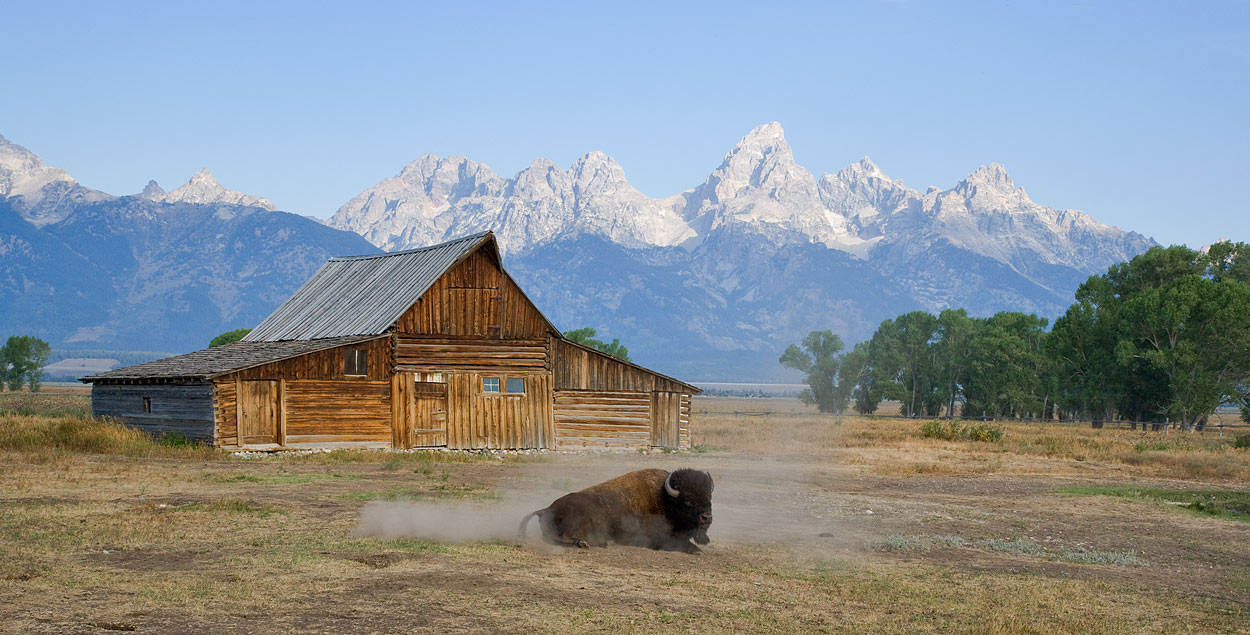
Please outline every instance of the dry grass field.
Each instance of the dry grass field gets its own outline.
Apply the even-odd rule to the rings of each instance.
[[[86,419],[82,392],[50,390],[41,396],[1,394],[0,457],[0,632],[355,632],[980,632],[989,633],[1250,632],[1250,450],[1234,448],[1231,437],[1010,423],[997,443],[923,438],[918,421],[821,416],[792,400],[695,399],[692,427],[696,451],[688,454],[560,454],[489,456],[449,453],[346,452],[242,458],[169,440],[157,442],[121,427]],[[700,557],[630,548],[562,550],[514,534],[520,515],[567,492],[632,468],[683,466],[709,470],[717,481],[712,543]]]

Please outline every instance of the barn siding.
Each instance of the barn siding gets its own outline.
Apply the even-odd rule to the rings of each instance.
[[[392,364],[390,339],[383,337],[374,340],[313,352],[293,358],[256,366],[233,373],[229,377],[245,380],[314,380],[341,379],[345,381],[389,381]],[[366,376],[358,377],[344,375],[344,352],[349,349],[361,349],[367,350]]]
[[[568,391],[561,390],[555,393],[554,404],[554,419],[556,434],[556,447],[565,449],[598,447],[617,448],[648,447],[651,443],[651,397],[649,393],[638,391],[634,392]]]
[[[285,447],[292,448],[324,447],[331,446],[390,447],[392,443],[391,381],[332,381],[304,380],[300,381],[284,381],[284,395]]]
[[[451,370],[511,371],[528,373],[544,371],[549,365],[547,342],[543,340],[491,340],[401,336],[397,337],[395,353],[396,370],[402,372],[439,372]]]
[[[100,384],[92,385],[92,415],[98,417],[110,417],[121,420],[126,424],[153,434],[180,433],[191,439],[213,442],[213,386],[209,384],[152,384],[142,385]],[[151,412],[145,413],[143,409],[143,400],[146,396],[150,400]]]
[[[448,447],[455,449],[484,449],[551,448],[553,436],[552,422],[552,398],[550,376],[544,373],[455,372],[448,376]],[[526,390],[524,394],[487,394],[482,391],[482,377],[500,377],[502,386],[507,377],[525,378]]]
[[[552,365],[555,376],[555,389],[562,390],[620,391],[643,392],[659,391],[672,392],[690,392],[689,388],[683,384],[604,354],[566,341],[553,338],[553,358]]]
[[[402,335],[437,335],[479,339],[539,339],[545,337],[549,328],[542,316],[490,254],[479,250],[451,269],[428,289],[422,296],[396,323],[396,331]]]

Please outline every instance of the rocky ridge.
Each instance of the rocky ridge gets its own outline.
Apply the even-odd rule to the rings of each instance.
[[[667,198],[650,199],[630,186],[620,165],[602,152],[588,153],[566,170],[540,158],[509,180],[498,176],[489,167],[460,156],[442,158],[428,154],[344,204],[327,223],[333,227],[355,231],[385,250],[402,249],[438,242],[475,231],[494,229],[506,251],[520,253],[561,237],[586,233],[632,248],[683,246],[690,249],[718,231],[753,234],[770,243],[812,242],[868,260],[874,251],[894,243],[923,244],[946,243],[1013,267],[1029,278],[1032,262],[1093,272],[1138,253],[1153,243],[1149,238],[1100,223],[1078,210],[1057,210],[1033,202],[999,164],[983,165],[951,189],[918,192],[891,178],[868,157],[836,173],[815,177],[795,161],[781,126],[773,121],[749,132],[726,154],[720,166],[699,186]]]

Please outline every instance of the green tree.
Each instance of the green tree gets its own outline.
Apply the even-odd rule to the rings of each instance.
[[[1220,280],[1193,274],[1185,274],[1170,282],[1141,293],[1125,302],[1121,329],[1124,336],[1117,346],[1116,355],[1125,366],[1140,361],[1166,378],[1168,394],[1163,404],[1169,417],[1188,429],[1214,412],[1220,404],[1241,397],[1240,387],[1250,380],[1250,287],[1231,278]]]
[[[899,400],[906,416],[918,416],[920,408],[940,406],[941,400],[936,395],[938,382],[934,373],[933,342],[938,323],[937,318],[927,312],[915,311],[884,322],[879,326],[872,339],[873,364],[879,378],[886,383],[883,387],[886,396]]]
[[[876,411],[882,398],[877,385],[871,358],[871,342],[859,342],[849,351],[841,357],[837,388],[853,406],[856,412],[862,415],[869,415]]]
[[[947,408],[946,416],[954,417],[956,401],[961,400],[963,395],[962,386],[966,381],[971,352],[970,343],[978,323],[962,309],[945,309],[939,314],[937,322],[937,338],[935,354],[939,376],[939,386]]]
[[[1242,318],[1248,317],[1241,303],[1250,283],[1250,245],[1224,241],[1211,246],[1205,254],[1183,246],[1155,247],[1129,261],[1112,266],[1105,275],[1091,277],[1076,293],[1076,302],[1056,324],[1047,345],[1055,364],[1058,397],[1066,407],[1100,418],[1123,417],[1160,420],[1165,416],[1190,426],[1213,413],[1212,399],[1235,400],[1240,366],[1236,352],[1245,350]]]
[[[821,412],[840,414],[846,409],[849,401],[849,390],[840,390],[836,382],[841,360],[838,355],[844,346],[839,336],[828,330],[810,332],[802,341],[802,348],[793,344],[789,345],[778,360],[783,366],[805,373],[804,381],[809,387],[800,393],[800,398],[804,403],[817,405]]]
[[[1055,368],[1058,382],[1056,397],[1060,407],[1068,411],[1097,419],[1113,419],[1124,398],[1126,390],[1126,370],[1115,357],[1115,347],[1118,340],[1119,318],[1118,304],[1106,304],[1109,299],[1098,287],[1108,284],[1104,278],[1096,277],[1086,282],[1077,293],[1077,300],[1062,317],[1057,319],[1048,339],[1048,356]]]
[[[212,348],[239,341],[253,329],[247,328],[241,328],[220,334],[212,339],[209,344],[209,348]]]
[[[1034,315],[1015,312],[1001,312],[985,320],[970,342],[969,374],[965,390],[966,397],[965,410],[968,415],[993,417],[1038,415],[1042,413],[1047,396],[1042,393],[1044,386],[1043,378],[1046,371],[1045,343],[1047,320]]]
[[[40,390],[43,368],[50,355],[50,347],[47,342],[33,336],[10,336],[0,352],[0,368],[3,372],[4,383],[13,391],[19,390],[23,383],[27,383],[32,393]]]
[[[586,327],[563,332],[564,337],[569,340],[627,362],[631,361],[626,347],[620,343],[619,339],[614,338],[609,344],[595,338],[597,332],[594,328]]]

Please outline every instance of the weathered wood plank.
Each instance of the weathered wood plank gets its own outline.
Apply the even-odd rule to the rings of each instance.
[[[161,384],[141,385],[97,384],[92,385],[92,415],[99,417],[112,417],[134,427],[156,434],[177,432],[195,440],[214,442],[214,423],[216,416],[213,401],[214,390],[212,384]],[[145,413],[145,399],[150,411]]]

